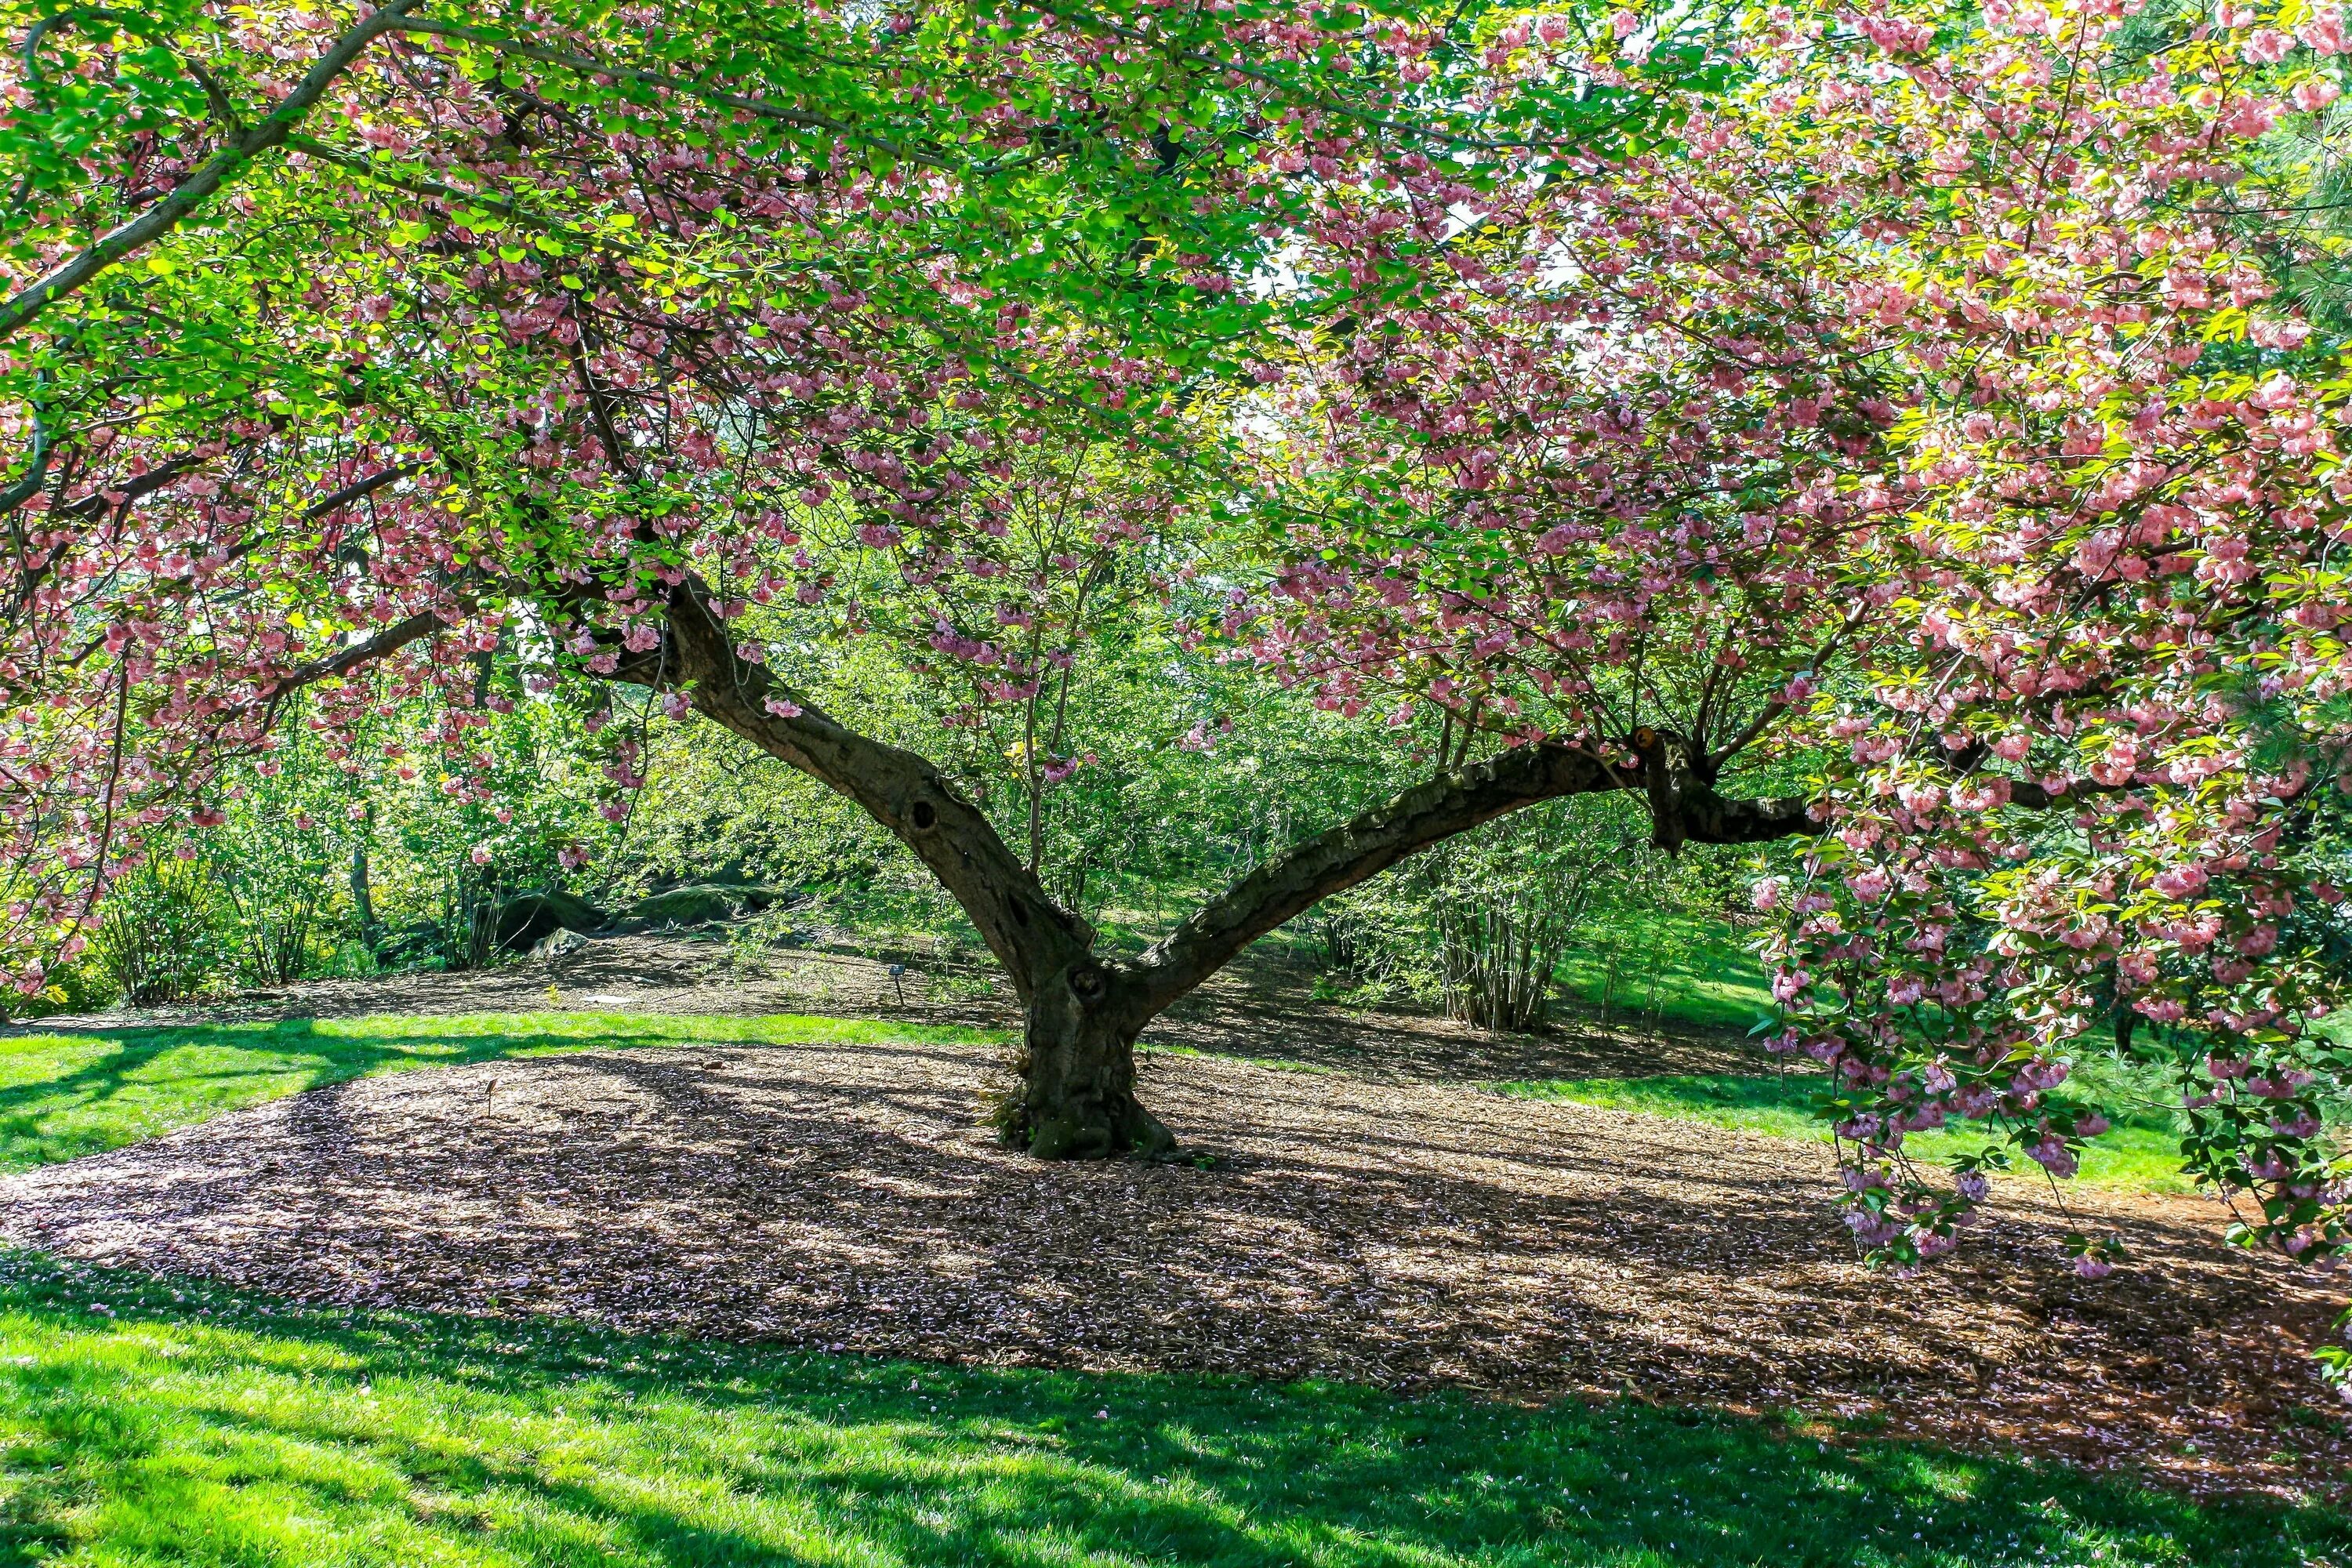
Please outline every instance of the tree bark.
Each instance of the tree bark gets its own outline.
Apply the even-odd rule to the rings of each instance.
[[[362,944],[373,952],[376,947],[378,934],[373,903],[369,858],[365,840],[362,839],[353,843],[350,871],[350,886],[360,929]]]
[[[1142,990],[1120,966],[1097,962],[1090,955],[1036,988],[1025,1010],[1023,1048],[1015,1065],[1019,1086],[1003,1105],[998,1123],[1006,1139],[1041,1158],[1099,1158],[1126,1152],[1153,1157],[1172,1151],[1176,1139],[1135,1097],[1133,1045],[1150,1016]]]
[[[786,692],[766,669],[739,658],[700,584],[690,581],[672,593],[664,647],[624,659],[614,679],[683,690],[698,712],[858,804],[918,855],[965,911],[1009,976],[1024,1012],[1017,1088],[1006,1100],[999,1122],[1008,1140],[1045,1159],[1164,1154],[1176,1140],[1135,1098],[1133,1046],[1144,1026],[1264,933],[1415,852],[1510,812],[1563,795],[1631,789],[1646,793],[1659,843],[1748,843],[1818,832],[1802,799],[1726,800],[1683,742],[1643,731],[1625,742],[1636,763],[1613,763],[1581,749],[1548,744],[1519,747],[1476,764],[1457,767],[1262,863],[1133,962],[1095,953],[1096,933],[1081,916],[1060,906],[978,808],[922,756],[857,733]]]
[[[925,758],[849,730],[821,711],[788,696],[767,671],[738,658],[698,587],[689,584],[672,595],[666,649],[625,662],[615,678],[681,688],[702,714],[855,801],[918,855],[969,916],[1011,981],[1024,1014],[1024,1040],[1014,1064],[1019,1084],[1003,1106],[999,1123],[1008,1140],[1049,1159],[1162,1153],[1173,1147],[1173,1136],[1134,1099],[1134,1041],[1157,1008],[1124,966],[1094,954],[1095,931],[1081,917],[1062,908],[983,814]],[[769,709],[772,699],[799,710],[784,716]]]

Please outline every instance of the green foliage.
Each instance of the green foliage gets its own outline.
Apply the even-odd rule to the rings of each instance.
[[[1748,1028],[1769,1005],[1759,965],[1730,917],[1752,856],[1718,847],[1692,846],[1672,858],[1651,847],[1646,816],[1635,799],[1608,795],[1574,797],[1512,815],[1433,850],[1327,903],[1297,923],[1331,971],[1349,984],[1328,987],[1331,995],[1403,997],[1439,1006],[1484,1026],[1526,1026],[1541,1021],[1541,1013],[1523,1016],[1517,1024],[1486,1016],[1463,994],[1483,972],[1497,928],[1541,948],[1551,996],[1573,1002],[1610,1023],[1676,1023]]]
[[[449,1563],[524,1568],[849,1563],[958,1568],[1164,1564],[1176,1568],[2301,1568],[2352,1552],[2352,1529],[2322,1509],[2206,1502],[2047,1467],[1855,1438],[1833,1429],[1621,1404],[1530,1410],[1448,1395],[1401,1400],[1375,1388],[916,1364],[617,1334],[558,1321],[329,1311],[7,1253],[0,1270],[0,1562],[89,1564],[166,1562],[189,1568]]]
[[[336,919],[335,883],[349,854],[348,805],[355,794],[299,732],[292,746],[260,760],[234,785],[227,820],[198,840],[199,850],[223,909],[242,978],[266,985],[284,984],[308,975],[345,923]]]
[[[1528,1029],[1545,1021],[1551,987],[1568,946],[1600,905],[1622,904],[1633,894],[1647,862],[1643,824],[1630,802],[1604,796],[1556,802],[1505,818],[1481,833],[1449,842],[1428,853],[1406,879],[1427,908],[1438,992],[1451,1016],[1486,1028]]]
[[[501,909],[517,893],[562,887],[570,879],[566,858],[586,864],[615,837],[599,815],[599,787],[583,714],[558,701],[521,696],[467,740],[487,795],[457,789],[428,728],[440,715],[420,703],[398,715],[378,743],[400,766],[369,798],[373,897],[381,924],[391,933],[379,953],[393,967],[459,970],[482,966],[506,954]]]
[[[145,865],[121,883],[89,943],[90,964],[131,1006],[150,1007],[195,997],[224,977],[233,954],[214,888],[205,869],[196,862],[168,857]]]
[[[703,724],[679,724],[657,718],[647,728],[651,762],[614,865],[600,868],[620,898],[642,893],[654,887],[704,882],[728,874],[794,888],[865,883],[889,871],[903,874],[917,866],[894,838],[857,805],[732,736]]]
[[[363,741],[387,763],[387,775],[374,779],[293,723],[278,748],[238,764],[224,782],[222,819],[183,841],[190,858],[167,856],[136,873],[112,899],[83,959],[55,974],[54,994],[28,1012],[111,1004],[153,1006],[247,984],[278,985],[324,973],[469,967],[494,961],[522,940],[519,906],[562,892],[574,874],[564,859],[585,863],[618,836],[602,818],[583,715],[552,701],[523,697],[474,734],[471,745],[492,759],[493,800],[452,792],[437,759],[435,705],[420,699],[373,719]]]
[[[2352,1399],[2352,1345],[2329,1342],[2314,1352],[2324,1378]],[[2339,1335],[2352,1323],[2352,1310],[2347,1310],[2332,1326]]]

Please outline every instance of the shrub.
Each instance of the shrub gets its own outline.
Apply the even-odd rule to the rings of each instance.
[[[235,954],[219,891],[197,863],[167,858],[150,863],[118,884],[108,903],[105,918],[91,939],[88,960],[131,1006],[145,1008],[186,1000],[205,993],[232,967]]]

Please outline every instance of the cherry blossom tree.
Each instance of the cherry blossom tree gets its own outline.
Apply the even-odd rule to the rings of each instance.
[[[1403,721],[1423,701],[1519,755],[1570,757],[1651,802],[1659,840],[1805,835],[1797,877],[1762,881],[1756,901],[1787,919],[1771,949],[1785,1023],[1771,1043],[1832,1069],[1853,1230],[1873,1258],[1906,1268],[1952,1247],[2011,1155],[2065,1177],[2107,1119],[2047,1099],[2095,1028],[2162,1060],[2181,1097],[2189,1167],[2243,1205],[2238,1236],[2313,1258],[2345,1244],[2345,1165],[2319,1115],[2352,1061],[2314,1026],[2339,1000],[2341,925],[2322,839],[2346,745],[2342,349],[2277,297],[2278,269],[2326,261],[2242,220],[2296,199],[2264,142],[2335,102],[2345,34],[2333,10],[2231,8],[2213,23],[2127,38],[2127,5],[1994,6],[1967,24],[1931,9],[1769,14],[1739,38],[1740,86],[1698,105],[1657,151],[1555,159],[1490,192],[1446,167],[1366,164],[1325,203],[1305,271],[1343,279],[1264,451],[1313,492],[1310,541],[1267,599],[1237,598],[1228,625],[1330,705]],[[1651,40],[1630,12],[1600,48],[1539,23],[1497,69],[1631,70]],[[1904,1154],[1906,1135],[1974,1121],[2000,1135],[1942,1186]],[[1799,785],[1721,816],[1729,776]],[[2078,1237],[2082,1271],[2105,1272],[2113,1247]],[[1369,287],[1403,268],[1425,280],[1412,291]]]
[[[841,636],[907,631],[921,660],[967,671],[973,702],[1034,705],[1097,584],[1130,581],[1219,471],[1223,388],[1271,374],[1255,355],[1285,299],[1247,284],[1283,244],[1329,127],[1500,158],[1592,121],[1633,123],[1645,94],[1478,91],[1480,18],[1335,9],[808,11],[551,8],[457,22],[413,2],[341,14],[187,4],[142,13],[21,4],[6,152],[24,195],[8,234],[12,292],[0,312],[17,459],[5,498],[15,544],[8,687],[13,936],[34,987],[52,952],[71,956],[110,879],[213,819],[219,760],[263,748],[296,710],[351,766],[362,714],[436,695],[441,787],[474,799],[495,772],[483,730],[500,706],[562,687],[641,687],[675,717],[698,711],[856,800],[912,847],[971,915],[1031,1010],[1029,1068],[1009,1130],[1043,1154],[1162,1148],[1168,1134],[1133,1100],[1130,1043],[1145,1020],[1314,897],[1517,802],[1524,783],[1446,784],[1396,820],[1360,826],[1212,907],[1141,964],[1110,963],[1022,853],[936,764],[830,717],[777,668],[794,611],[820,612]],[[1045,528],[1013,526],[1063,453],[1090,497]],[[615,789],[638,784],[642,743],[615,722],[604,740]],[[1066,765],[1042,733],[1032,796]]]
[[[1029,1021],[1009,1133],[1043,1156],[1162,1150],[1171,1136],[1134,1098],[1131,1044],[1146,1023],[1265,932],[1419,849],[1547,798],[1635,792],[1662,845],[1801,840],[1801,875],[1757,890],[1790,920],[1775,948],[1787,1048],[1837,1073],[1855,1234],[1905,1268],[1948,1247],[1986,1190],[1977,1165],[1941,1189],[1904,1156],[1906,1133],[1974,1119],[2057,1174],[2096,1123],[2050,1104],[2068,1048],[2122,1004],[2176,1066],[2200,1171],[2256,1201],[2247,1233],[2315,1258],[2343,1239],[2341,1180],[2316,1111],[2343,1063],[2310,1026],[2331,1002],[2331,889],[2300,843],[2341,748],[2336,362],[2238,226],[2263,136],[2332,102],[2341,28],[2330,14],[2232,12],[2154,48],[2119,47],[2122,5],[1763,12],[1735,25],[1682,12],[1243,6],[844,12],[539,9],[460,22],[402,3],[358,14],[16,7],[5,383],[13,548],[4,792],[26,982],[74,942],[109,877],[208,816],[212,768],[299,710],[333,742],[368,708],[437,690],[446,789],[486,790],[482,715],[533,691],[631,688],[723,726],[859,804],[931,868],[1010,973]],[[1441,731],[1432,778],[1264,863],[1136,959],[1116,959],[1041,880],[1034,837],[994,819],[933,758],[868,733],[799,679],[811,637],[888,636],[969,709],[1039,710],[1073,625],[1177,582],[1230,591],[1226,615],[1198,630],[1343,714]],[[635,783],[638,744],[619,721],[604,731],[615,787]],[[1032,734],[1030,800],[1069,762]]]

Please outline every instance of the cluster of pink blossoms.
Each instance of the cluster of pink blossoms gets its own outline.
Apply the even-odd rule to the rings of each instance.
[[[1759,885],[1783,1025],[1772,1041],[1830,1073],[1853,1231],[1872,1258],[1905,1268],[1952,1247],[2004,1160],[2069,1176],[2108,1116],[2061,1089],[2075,1055],[2121,1041],[2170,1075],[2192,1169],[2246,1205],[2241,1235],[2314,1260],[2352,1240],[2344,1157],[2321,1116],[2352,1064],[2315,1026],[2339,999],[2341,928],[2325,847],[2347,743],[2343,549],[2352,484],[2341,434],[2352,406],[2340,353],[2285,300],[2248,226],[2266,135],[2336,98],[2346,41],[2336,13],[2299,9],[2290,28],[2247,6],[2163,51],[2115,47],[2131,5],[1988,6],[1976,31],[1926,7],[1769,12],[1736,47],[1744,87],[1692,101],[1670,147],[1614,156],[1528,153],[1519,179],[1474,190],[1446,170],[1359,157],[1301,262],[1339,301],[1270,403],[1262,458],[1302,491],[1301,551],[1271,595],[1235,605],[1227,626],[1330,708],[1406,718],[1423,701],[1501,742],[1580,745],[1622,768],[1628,788],[1808,795],[1814,829],[1790,878]],[[1974,1122],[1994,1142],[1940,1184],[1906,1155],[1906,1138]],[[1622,46],[1586,45],[1599,71],[1626,68]],[[2105,1272],[2107,1248],[2078,1237],[2084,1272]]]

